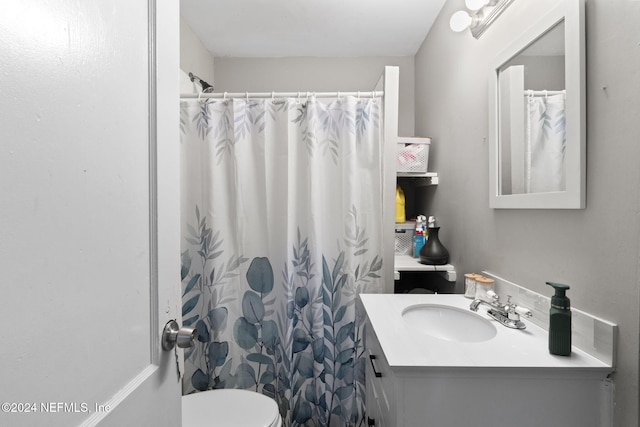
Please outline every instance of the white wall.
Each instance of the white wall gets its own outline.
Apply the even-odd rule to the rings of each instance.
[[[202,43],[196,34],[191,29],[185,20],[180,18],[180,69],[186,73],[191,72],[215,87],[214,58]]]
[[[414,125],[414,57],[359,57],[355,58],[337,57],[328,58],[314,57],[264,58],[233,58],[219,57],[215,59],[216,92],[231,92],[312,91],[372,91],[383,72],[385,66],[398,66],[400,70],[399,127],[401,135],[413,137]]]
[[[429,161],[441,176],[439,187],[425,190],[424,211],[437,216],[442,227],[440,235],[459,273],[487,270],[541,293],[551,295],[551,290],[544,282],[550,280],[571,284],[569,293],[573,306],[619,324],[618,370],[615,376],[616,394],[615,415],[617,427],[638,426],[639,269],[640,217],[640,119],[640,61],[637,25],[640,20],[640,2],[632,0],[586,0],[587,58],[587,208],[583,210],[491,210],[488,204],[488,63],[524,28],[558,0],[516,1],[478,41],[467,32],[453,34],[448,25],[449,16],[465,6],[463,0],[449,0],[416,56],[416,133],[433,135]]]

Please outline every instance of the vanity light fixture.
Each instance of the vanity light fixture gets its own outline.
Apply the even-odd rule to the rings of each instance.
[[[465,5],[471,13],[464,10],[459,11],[453,14],[450,20],[450,28],[455,32],[461,32],[468,28],[477,40],[497,18],[514,0],[465,0]]]
[[[490,3],[490,0],[465,0],[465,4],[466,8],[472,11],[476,11],[480,9]]]

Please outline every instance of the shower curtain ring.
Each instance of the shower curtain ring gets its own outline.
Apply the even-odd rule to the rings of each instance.
[[[360,100],[360,91],[357,91],[357,99]]]
[[[201,100],[201,96],[202,92],[198,92],[198,101],[200,104]]]
[[[227,94],[227,92],[224,92],[223,96],[223,100],[226,100]]]
[[[249,96],[248,92],[245,92],[245,100],[248,101],[249,97]]]
[[[548,100],[548,91],[546,90],[544,90],[545,101]]]
[[[272,99],[273,101],[275,97],[275,93],[273,90],[272,92]]]
[[[338,90],[337,95],[338,100],[340,100],[341,96],[341,92],[339,91]]]

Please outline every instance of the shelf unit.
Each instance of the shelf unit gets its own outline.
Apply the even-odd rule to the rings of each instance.
[[[400,254],[395,254],[394,259],[394,280],[399,280],[402,272],[414,272],[418,271],[425,272],[435,272],[441,275],[449,282],[455,282],[457,278],[455,268],[452,264],[440,265],[428,265],[420,263],[419,260],[408,255]],[[397,178],[403,180],[408,179],[415,180],[414,185],[421,186],[438,185],[439,179],[437,172],[416,173],[412,172],[397,172]]]
[[[421,173],[405,172],[397,172],[397,178],[410,179],[417,180],[415,181],[419,182],[419,186],[438,185],[439,181],[438,173],[434,172]]]
[[[413,272],[417,271],[428,272],[436,272],[443,276],[448,282],[456,282],[457,276],[454,266],[450,264],[440,265],[428,265],[420,263],[419,260],[408,255],[404,255],[396,254],[394,257],[394,280],[399,280],[402,272]]]

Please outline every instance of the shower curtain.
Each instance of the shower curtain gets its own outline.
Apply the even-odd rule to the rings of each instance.
[[[356,301],[357,293],[381,291],[386,261],[382,259],[382,172],[381,99],[347,97],[329,100],[310,99],[244,99],[182,101],[181,108],[182,186],[182,248],[183,324],[195,327],[199,335],[195,347],[185,350],[184,394],[210,389],[235,388],[255,390],[276,400],[286,425],[333,426],[362,425],[364,415],[365,367],[362,325],[363,315]]]
[[[565,175],[565,151],[566,133],[565,110],[565,99],[564,94],[545,96],[538,97],[528,96],[527,109],[527,143],[525,177],[525,192],[532,193],[562,191],[566,190]]]

